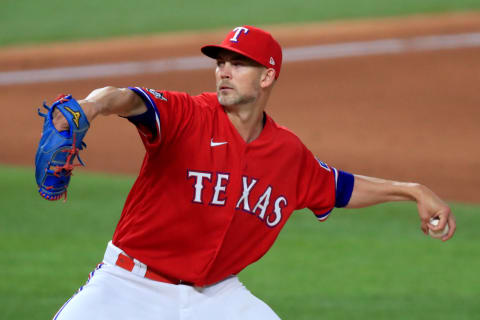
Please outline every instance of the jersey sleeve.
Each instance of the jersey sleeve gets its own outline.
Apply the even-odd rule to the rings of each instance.
[[[304,148],[302,158],[302,163],[298,184],[298,201],[300,208],[308,208],[312,211],[319,221],[325,221],[329,216],[332,210],[336,207],[345,207],[349,201],[353,190],[354,182],[354,176],[348,172],[342,171],[330,166],[316,158],[308,149]]]
[[[135,125],[148,152],[148,150],[168,141],[179,135],[180,132],[186,128],[193,117],[194,108],[191,97],[185,93],[165,91],[160,91],[138,87],[130,87],[129,89],[136,93],[143,101],[147,107],[147,111],[140,115],[130,117],[126,118]]]

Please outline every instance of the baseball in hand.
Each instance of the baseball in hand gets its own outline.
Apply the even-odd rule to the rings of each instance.
[[[431,229],[429,229],[429,235],[434,238],[439,239],[440,239],[448,233],[449,229],[449,228],[448,224],[446,224],[444,229],[442,230],[435,231]],[[437,218],[431,218],[429,223],[435,226],[437,226],[438,225],[440,220]]]

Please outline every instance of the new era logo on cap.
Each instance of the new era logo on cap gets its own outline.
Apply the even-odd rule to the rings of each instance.
[[[280,72],[282,60],[282,51],[279,44],[271,35],[271,34],[259,28],[251,26],[240,26],[242,27],[237,27],[230,31],[222,42],[218,45],[208,45],[201,48],[201,51],[206,55],[215,59],[221,49],[229,50],[238,53],[255,61],[268,68],[272,68],[276,71],[275,78],[278,78]]]

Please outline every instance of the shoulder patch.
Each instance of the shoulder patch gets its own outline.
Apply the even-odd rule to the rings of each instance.
[[[164,96],[163,94],[153,89],[148,89],[148,91],[156,97],[156,98],[164,101],[168,101]]]
[[[328,165],[317,158],[315,158],[321,167],[330,172],[331,170],[329,166]]]

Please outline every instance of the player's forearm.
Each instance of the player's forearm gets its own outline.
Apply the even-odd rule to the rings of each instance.
[[[347,207],[350,208],[358,208],[365,207],[381,203],[393,201],[417,201],[425,191],[426,187],[416,183],[409,183],[393,181],[359,175],[355,175],[354,187],[351,198]]]
[[[131,90],[123,88],[117,88],[109,86],[92,91],[85,99],[78,101],[90,123],[99,115],[110,115],[131,116],[140,114],[146,111],[146,107],[141,98]],[[61,131],[68,129],[68,124],[63,116],[59,112],[55,112],[53,121],[56,128]]]
[[[85,99],[79,101],[79,103],[84,109],[89,120],[93,120],[98,114],[107,115],[111,115],[130,116],[140,114],[146,111],[146,107],[140,97],[129,89],[123,88],[117,88],[109,86],[92,91]]]

